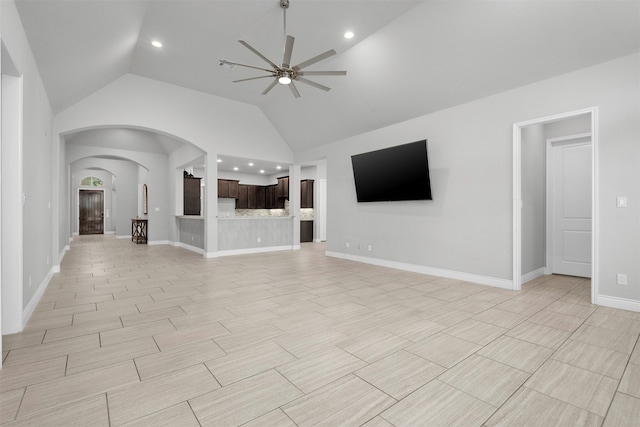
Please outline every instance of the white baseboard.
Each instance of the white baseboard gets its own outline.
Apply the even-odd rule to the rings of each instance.
[[[27,323],[34,311],[47,288],[54,274],[59,271],[59,266],[54,266],[48,273],[41,283],[31,299],[23,311],[22,319],[22,323],[23,329],[27,324]]]
[[[158,241],[148,241],[147,244],[151,246],[151,245],[155,246],[156,245],[168,245],[171,243],[167,240],[162,240]]]
[[[374,258],[353,255],[336,252],[326,251],[327,256],[375,265],[423,274],[453,279],[512,290],[514,285],[511,280],[478,275],[419,265],[397,262]]]
[[[595,304],[613,308],[631,311],[640,312],[640,301],[622,298],[603,295],[597,295],[596,298]]]
[[[116,235],[116,239],[131,239],[132,236],[130,235]]]
[[[193,246],[180,242],[167,242],[166,244],[176,247],[178,247],[197,253],[201,255],[205,255],[205,253],[204,249]]]
[[[545,275],[546,273],[546,269],[545,267],[541,267],[541,268],[525,274],[521,276],[521,284],[524,284],[537,278]]]
[[[286,246],[262,247],[256,248],[252,248],[232,250],[226,250],[215,252],[206,252],[206,258],[211,258],[227,256],[238,255],[251,254],[267,252],[295,250],[297,245],[288,245]],[[301,249],[298,244],[297,249]]]

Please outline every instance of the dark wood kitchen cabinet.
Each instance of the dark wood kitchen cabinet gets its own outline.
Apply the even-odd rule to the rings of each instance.
[[[236,202],[236,208],[241,209],[248,209],[248,185],[239,185],[239,193],[238,198]]]
[[[183,195],[183,215],[201,215],[201,200],[200,196],[201,178],[197,178],[185,177],[183,181],[184,182]]]
[[[239,194],[239,181],[235,180],[218,179],[218,197],[223,198],[238,198]]]
[[[313,208],[314,192],[313,188],[314,180],[303,180],[300,182],[301,194],[301,208]]]
[[[301,220],[300,223],[300,242],[313,242],[313,220]]]
[[[278,198],[289,199],[289,178],[287,175],[286,177],[282,177],[277,179],[277,196]]]
[[[270,186],[266,186],[265,189],[265,208],[268,209],[274,209],[278,208],[277,187],[277,185],[272,185]]]
[[[253,185],[249,185],[247,186],[248,190],[248,208],[251,209],[258,209],[257,198],[257,186]]]
[[[266,186],[256,186],[256,208],[259,209],[266,209]]]

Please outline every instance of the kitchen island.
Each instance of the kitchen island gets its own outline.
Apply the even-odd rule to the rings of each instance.
[[[289,250],[293,248],[293,216],[230,216],[230,217],[217,217],[218,227],[218,251],[221,255],[238,253],[261,252],[267,250]]]

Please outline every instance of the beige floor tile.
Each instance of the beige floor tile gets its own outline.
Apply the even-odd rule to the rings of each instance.
[[[406,350],[417,355],[446,368],[450,368],[483,347],[460,338],[441,333],[439,334],[407,347]]]
[[[508,331],[508,329],[475,320],[469,319],[461,322],[443,331],[446,334],[455,336],[480,345],[486,345],[493,341]]]
[[[56,317],[48,319],[43,319],[35,321],[29,321],[27,326],[23,329],[22,334],[36,332],[44,331],[48,329],[59,328],[64,327],[71,326],[73,322],[73,315],[68,315],[66,316]]]
[[[281,409],[299,426],[330,425],[359,425],[377,415],[397,401],[354,375],[350,375],[329,385],[304,396],[286,405]]]
[[[21,348],[10,351],[6,358],[3,365],[6,366],[21,364],[27,364],[42,361],[97,348],[101,345],[98,334],[93,334],[45,344],[37,346]]]
[[[152,337],[148,337],[109,346],[97,348],[72,354],[68,356],[67,369],[66,374],[70,375],[132,360],[136,358],[160,352]]]
[[[640,419],[640,399],[617,392],[615,396],[606,417],[603,427],[610,427],[629,426],[636,425]]]
[[[272,411],[277,408],[294,400],[303,394],[275,370],[271,370],[254,376],[192,399],[189,402],[200,423],[204,426],[239,425],[255,419]]]
[[[530,316],[545,308],[547,304],[537,304],[526,301],[520,300],[513,298],[495,306],[495,308],[502,310],[527,316]]]
[[[27,364],[7,366],[0,370],[0,394],[14,389],[23,389],[27,386],[60,378],[65,376],[65,370],[67,362],[67,357],[63,356],[58,358]]]
[[[210,339],[164,350],[160,352],[140,357],[135,359],[135,363],[141,380],[143,381],[149,378],[203,363],[209,360],[224,356],[225,354],[216,343]]]
[[[569,332],[574,332],[584,321],[584,319],[577,317],[561,314],[546,310],[542,310],[529,318],[528,321],[530,322],[539,324]]]
[[[215,342],[227,353],[235,352],[255,346],[268,341],[272,341],[277,337],[284,334],[282,330],[272,325],[267,324],[265,325],[245,328],[237,331],[232,331],[232,334],[214,338]]]
[[[331,347],[337,346],[338,343],[344,342],[347,336],[339,332],[332,330],[321,331],[311,334],[306,330],[294,333],[288,333],[274,339],[274,341],[297,358],[299,358],[324,351]]]
[[[588,306],[573,304],[565,302],[560,301],[556,301],[545,308],[545,310],[552,311],[558,313],[586,319],[596,311],[597,307],[593,306]]]
[[[504,328],[512,328],[526,320],[527,316],[494,308],[492,308],[473,316],[472,319],[480,321]]]
[[[412,392],[430,381],[446,370],[444,368],[406,351],[401,350],[395,353],[373,363],[355,372],[356,375],[398,400],[402,399]]]
[[[570,337],[574,340],[610,349],[616,351],[629,354],[633,351],[637,336],[635,335],[620,331],[615,331],[608,329],[601,328],[589,325],[583,325]]]
[[[18,414],[20,418],[45,410],[95,395],[131,384],[139,382],[138,374],[132,361],[73,375],[28,387]]]
[[[513,397],[494,414],[485,425],[489,427],[498,426],[521,426],[540,427],[589,426],[596,427],[600,425],[602,418],[587,411],[526,387],[523,387],[515,393]]]
[[[295,423],[280,409],[276,409],[243,425],[243,427],[297,427]]]
[[[363,427],[394,427],[393,425],[380,416],[377,416],[371,420],[366,423],[361,426]]]
[[[483,348],[477,352],[477,354],[526,372],[533,373],[553,354],[553,350],[548,348],[506,336],[502,336]]]
[[[621,378],[630,355],[572,340],[570,339],[561,346],[554,354],[552,358],[561,362],[614,378],[619,379]]]
[[[640,345],[636,345],[634,350],[631,355],[629,362],[632,363],[634,363],[640,365]]]
[[[122,323],[119,318],[115,318],[107,320],[102,320],[90,322],[85,322],[80,324],[47,330],[42,343],[47,343],[75,337],[113,330],[122,328]]]
[[[213,377],[203,364],[201,364],[153,378],[132,385],[108,392],[109,411],[112,425],[117,426],[155,413],[162,410],[169,408],[193,398],[210,392],[220,387]]]
[[[297,360],[281,366],[276,369],[303,392],[308,393],[336,380],[365,366],[366,363],[345,351],[337,348],[330,348],[321,353],[316,353],[303,357]]]
[[[144,323],[148,323],[164,319],[167,319],[185,315],[187,314],[179,307],[169,307],[169,308],[153,311],[129,315],[122,316],[122,324],[126,327],[139,325]]]
[[[636,398],[640,398],[640,365],[630,363],[627,366],[619,386],[618,390],[621,392]]]
[[[275,343],[268,343],[261,345],[207,361],[206,365],[223,387],[230,384],[296,360],[294,356]]]
[[[191,327],[187,327],[177,330],[154,335],[154,338],[159,348],[164,351],[169,348],[188,344],[193,342],[200,341],[211,338],[215,338],[231,334],[230,331],[225,328],[219,323],[214,321],[209,323],[200,323],[196,326]],[[174,323],[174,319],[170,320]]]
[[[171,427],[175,426],[186,427],[201,427],[188,403],[184,402],[179,404],[127,423],[123,424],[124,427],[146,427],[150,426],[157,427]]]
[[[163,320],[161,320],[123,328],[100,333],[101,346],[107,346],[135,340],[159,334],[176,330],[175,328],[167,318]]]
[[[337,345],[342,349],[367,362],[371,363],[399,350],[411,344],[412,342],[396,335],[382,331],[366,332],[355,337],[350,338]]]
[[[529,378],[529,374],[493,360],[477,355],[472,355],[440,376],[439,380],[448,384],[495,407],[499,407]]]
[[[467,319],[473,317],[473,313],[471,313],[459,310],[448,309],[443,306],[439,307],[434,307],[424,310],[422,314],[419,314],[419,317],[441,324],[445,325],[450,327]]]
[[[550,359],[525,383],[527,387],[591,412],[604,417],[618,385],[618,381],[608,377]]]
[[[396,427],[424,425],[427,421],[429,425],[438,426],[480,426],[487,420],[496,409],[490,405],[465,393],[437,380],[433,380],[384,412],[380,415]]]
[[[113,310],[117,308],[128,307],[126,306],[135,307],[138,311],[137,304],[153,303],[154,301],[150,295],[143,295],[129,298],[124,298],[111,301],[107,301],[99,302],[96,305],[98,311],[109,310]]]
[[[520,324],[506,333],[507,336],[550,348],[555,349],[559,348],[571,335],[571,333],[539,324],[526,321]]]
[[[640,320],[625,317],[621,317],[612,313],[608,314],[598,311],[588,318],[585,323],[593,326],[616,331],[620,331],[636,335],[640,334]]]
[[[94,311],[79,313],[73,315],[73,325],[79,325],[86,322],[94,322],[100,320],[108,320],[112,318],[119,318],[123,316],[131,315],[140,313],[135,305],[129,305],[121,307],[114,307],[111,309],[102,309],[98,311]]]
[[[34,312],[31,317],[30,320],[36,321],[45,319],[49,319],[57,317],[72,315],[88,312],[96,312],[96,304],[88,303],[90,304],[86,304],[77,306],[73,306],[65,308],[57,308],[53,309]]]
[[[3,350],[13,350],[25,347],[29,347],[38,345],[42,343],[46,331],[38,331],[34,332],[26,332],[14,334],[6,335],[2,336]]]
[[[106,400],[104,393],[94,397],[58,407],[26,418],[22,418],[14,422],[7,424],[7,426],[17,427],[22,426],[80,426],[103,427],[109,427],[109,417]]]
[[[0,424],[4,425],[4,424],[14,420],[16,416],[26,388],[18,388],[10,391],[4,392],[0,392]]]
[[[413,342],[417,342],[429,337],[447,328],[446,326],[426,319],[422,319],[416,316],[392,323],[383,327],[382,329],[402,337]]]

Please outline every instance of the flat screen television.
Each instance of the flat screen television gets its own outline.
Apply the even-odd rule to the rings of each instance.
[[[351,156],[357,198],[357,202],[405,201],[412,200],[432,200],[427,151],[427,139],[410,143]]]

